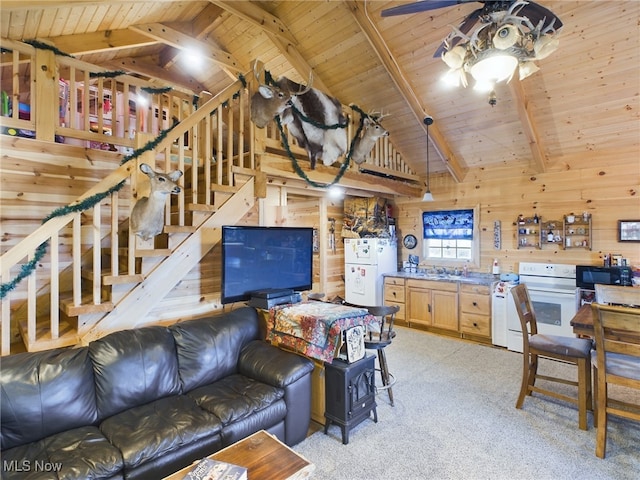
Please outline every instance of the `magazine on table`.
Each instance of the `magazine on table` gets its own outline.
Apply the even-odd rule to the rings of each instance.
[[[246,468],[236,465],[207,458],[204,458],[198,462],[188,474],[184,478],[184,480],[247,480],[248,478]]]

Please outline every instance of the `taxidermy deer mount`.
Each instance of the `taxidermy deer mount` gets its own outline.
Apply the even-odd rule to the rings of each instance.
[[[147,163],[140,164],[140,170],[148,176],[150,183],[150,192],[148,197],[143,197],[137,201],[131,212],[130,221],[131,232],[145,240],[149,240],[163,231],[164,225],[164,210],[167,196],[170,194],[177,194],[181,192],[181,188],[176,182],[184,174],[179,169],[167,174],[153,171]]]

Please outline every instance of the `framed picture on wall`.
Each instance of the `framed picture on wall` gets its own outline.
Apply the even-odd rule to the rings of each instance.
[[[618,220],[618,242],[640,242],[640,220]]]

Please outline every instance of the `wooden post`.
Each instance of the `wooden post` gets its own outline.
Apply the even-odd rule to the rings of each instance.
[[[55,135],[55,130],[59,123],[59,98],[58,75],[55,54],[51,51],[38,48],[35,54],[36,65],[35,72],[35,102],[32,102],[32,114],[36,113],[35,117],[36,139],[46,141],[54,141]]]

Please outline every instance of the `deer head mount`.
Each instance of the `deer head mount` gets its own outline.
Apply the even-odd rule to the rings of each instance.
[[[164,209],[167,196],[171,194],[180,194],[181,188],[176,182],[184,174],[179,169],[167,174],[156,172],[146,163],[140,164],[140,170],[148,176],[150,183],[150,192],[148,197],[143,197],[138,200],[132,210],[130,218],[130,227],[132,232],[145,240],[149,240],[153,237],[161,233],[164,227]]]
[[[369,114],[363,118],[363,126],[362,131],[359,137],[355,139],[353,149],[351,154],[351,158],[356,164],[360,164],[364,162],[379,138],[385,137],[389,135],[388,131],[381,126],[380,122],[385,115],[377,116],[373,114]]]

